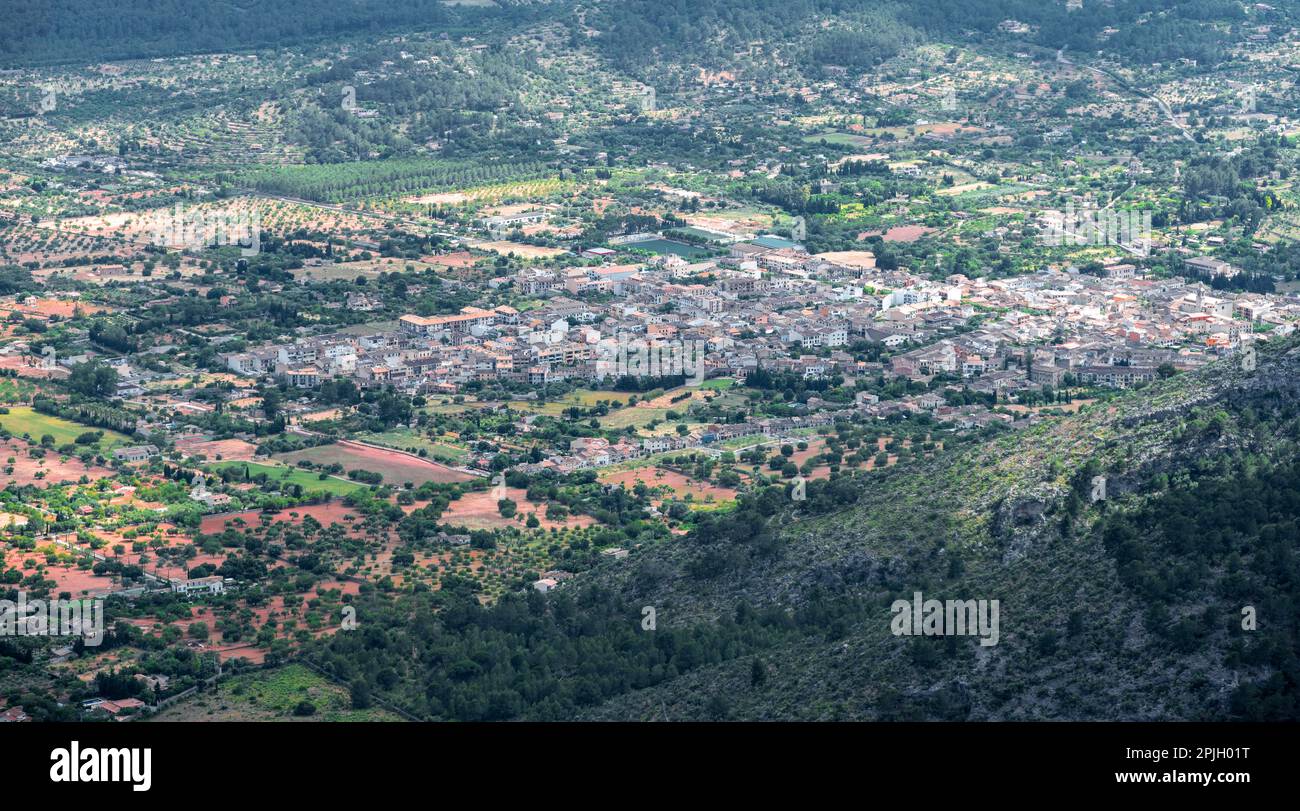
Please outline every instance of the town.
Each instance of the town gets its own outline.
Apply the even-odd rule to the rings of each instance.
[[[1281,676],[1295,629],[1270,617],[1256,637],[1234,636],[1241,607],[1292,605],[1291,499],[1296,328],[1300,323],[1300,122],[1294,9],[1207,1],[1196,12],[1124,2],[841,4],[763,8],[722,0],[689,11],[654,2],[418,2],[376,21],[342,4],[283,0],[257,32],[234,32],[203,8],[167,21],[203,45],[147,37],[120,44],[79,26],[66,43],[23,21],[0,56],[0,601],[0,721],[803,720],[1294,719],[1294,684]],[[889,631],[889,606],[924,591],[993,606],[993,629],[979,640]],[[15,607],[34,603],[96,607],[68,634]]]

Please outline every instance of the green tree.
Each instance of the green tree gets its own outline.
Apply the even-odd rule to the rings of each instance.
[[[74,365],[68,379],[68,385],[73,391],[88,397],[107,398],[115,394],[119,377],[116,371],[99,360],[93,360],[88,362]]]

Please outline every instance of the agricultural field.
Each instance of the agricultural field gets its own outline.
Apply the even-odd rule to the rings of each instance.
[[[570,192],[577,187],[576,183],[555,178],[493,184],[459,189],[455,191],[415,195],[402,198],[400,206],[389,206],[401,210],[408,210],[413,206],[458,206],[482,204],[493,204],[517,199],[535,200]]]
[[[208,461],[252,461],[258,450],[257,446],[249,442],[237,439],[197,441],[179,441],[175,444],[178,450],[190,456],[202,457]]]
[[[805,141],[816,144],[825,143],[833,145],[852,147],[869,147],[875,145],[876,139],[860,135],[831,131],[811,134],[804,137]]]
[[[0,415],[0,427],[17,437],[28,437],[37,442],[46,435],[53,436],[55,447],[74,442],[77,438],[88,432],[102,432],[103,436],[98,442],[84,447],[106,452],[116,447],[130,443],[130,438],[123,434],[115,431],[87,426],[59,417],[38,412],[28,406],[13,406],[8,409],[9,413]]]
[[[353,282],[360,278],[371,279],[382,273],[406,272],[408,268],[416,271],[433,270],[443,270],[442,266],[417,260],[402,260],[387,258],[385,259],[352,261],[305,267],[294,271],[295,280],[307,283],[344,281]]]
[[[455,466],[464,466],[470,459],[470,452],[462,445],[431,439],[424,433],[408,428],[398,428],[386,432],[361,435],[358,439],[375,444],[410,452],[425,451],[429,459]]]
[[[226,721],[236,722],[259,721],[284,721],[367,722],[402,720],[400,716],[378,707],[353,709],[348,689],[333,683],[301,664],[289,664],[283,666],[246,672],[221,681],[192,699],[180,702],[165,709],[149,720],[159,722]],[[309,715],[303,704],[311,705]]]
[[[80,561],[67,550],[48,545],[34,551],[3,550],[0,561],[8,570],[20,572],[25,580],[42,582],[50,586],[51,593],[56,594],[66,593],[76,598],[105,596],[118,588],[111,577],[94,574],[89,564]]]
[[[330,501],[325,503],[299,505],[272,512],[249,510],[233,513],[212,514],[204,516],[199,526],[199,532],[205,534],[216,534],[229,527],[241,528],[263,526],[278,522],[293,525],[300,525],[308,515],[325,527],[335,524],[348,527],[358,520],[359,514],[341,501]]]
[[[654,464],[635,468],[602,472],[599,477],[602,482],[621,485],[629,490],[642,483],[655,494],[653,504],[661,505],[666,497],[688,502],[695,509],[714,509],[728,505],[736,500],[737,490],[692,478],[675,471]]]
[[[656,254],[668,254],[682,257],[689,260],[693,260],[708,256],[712,253],[709,249],[670,239],[652,239],[627,243],[620,246],[623,250],[632,251],[645,251]]]
[[[544,165],[534,162],[491,166],[473,165],[439,160],[412,159],[408,160],[370,161],[329,167],[289,166],[261,169],[249,173],[246,180],[259,191],[296,198],[335,203],[359,198],[380,196],[396,191],[472,188],[486,181],[534,177],[545,173]]]
[[[473,480],[473,476],[407,453],[345,441],[277,455],[275,459],[293,466],[300,461],[308,461],[319,468],[336,464],[342,466],[343,471],[364,470],[380,474],[385,484],[401,485],[409,482],[416,486],[429,482],[447,483]]]
[[[511,409],[526,413],[559,416],[567,409],[575,407],[586,409],[604,405],[610,410],[597,420],[603,429],[619,430],[631,427],[646,429],[652,423],[664,423],[670,411],[682,416],[692,403],[704,402],[727,391],[734,382],[728,379],[705,380],[700,386],[682,386],[666,391],[633,392],[578,389],[558,398],[544,401],[512,401],[508,404]],[[667,427],[668,432],[679,422],[692,423],[683,416]],[[661,426],[648,432],[654,434],[665,433]]]
[[[217,471],[246,471],[247,475],[241,478],[252,479],[263,474],[279,483],[302,486],[304,494],[325,493],[336,496],[342,496],[362,489],[366,489],[366,485],[331,475],[321,478],[321,473],[287,465],[275,465],[244,461],[224,461],[208,464],[209,469]]]
[[[479,250],[488,251],[503,256],[513,256],[526,260],[532,260],[551,259],[568,253],[566,249],[532,245],[524,243],[500,240],[477,242],[474,247]]]
[[[587,527],[596,523],[591,517],[584,515],[569,515],[560,521],[547,518],[545,506],[528,501],[525,490],[517,488],[506,488],[504,498],[515,502],[517,511],[514,517],[508,518],[501,515],[498,505],[498,498],[493,490],[470,492],[452,502],[440,519],[445,523],[470,529],[499,529],[513,526],[522,527],[527,517],[532,514],[539,520],[541,529]]]
[[[6,485],[33,485],[45,487],[60,483],[80,481],[84,477],[94,480],[112,474],[109,468],[92,462],[88,464],[75,456],[68,457],[52,449],[42,449],[34,443],[29,443],[15,437],[0,442],[0,483]]]

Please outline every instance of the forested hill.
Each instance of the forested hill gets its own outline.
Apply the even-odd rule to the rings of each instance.
[[[1064,1],[1018,0],[622,0],[531,2],[500,0],[490,4],[448,4],[442,0],[34,0],[6,5],[4,30],[0,32],[0,67],[18,67],[63,62],[76,63],[291,46],[302,43],[407,32],[448,32],[454,35],[499,35],[525,23],[551,21],[569,26],[575,46],[589,40],[617,67],[634,72],[683,64],[726,64],[761,42],[780,55],[782,64],[795,69],[829,65],[867,68],[926,38],[950,42],[988,41],[1095,52],[1143,62],[1193,59],[1205,64],[1222,58],[1251,25],[1290,26],[1295,16],[1292,4],[1252,8],[1249,15],[1236,0],[1116,0],[1067,9]],[[998,29],[1008,19],[1024,23],[1030,28],[1012,34]]]
[[[643,548],[627,561],[606,561],[553,595],[510,595],[486,609],[470,590],[363,597],[359,611],[375,619],[364,634],[339,634],[324,642],[311,658],[361,692],[374,692],[424,718],[473,720],[496,719],[1292,719],[1300,718],[1300,452],[1300,342],[1293,337],[1262,346],[1258,371],[1246,372],[1229,360],[1172,378],[1085,412],[910,464],[808,484],[806,501],[793,502],[786,487],[769,486],[675,542]],[[895,636],[889,606],[918,592],[935,599],[1000,601],[998,644],[983,647],[975,636]],[[1096,476],[1106,479],[1105,498],[1093,500]]]
[[[1300,340],[1276,341],[1258,372],[1247,373],[1229,360],[1127,396],[1112,405],[911,467],[864,476],[857,490],[834,494],[810,487],[808,506],[776,511],[763,528],[726,526],[744,513],[720,521],[716,531],[640,560],[637,568],[605,570],[630,602],[657,606],[658,621],[689,626],[709,616],[724,627],[747,606],[760,606],[774,625],[825,630],[792,635],[766,652],[724,659],[646,690],[626,691],[586,713],[596,718],[737,718],[996,719],[1300,719]],[[938,599],[998,599],[1001,606],[1000,640],[985,648],[973,637],[901,637],[891,634],[889,605],[917,591]],[[1105,499],[1091,501],[1096,476],[1105,476]],[[1247,610],[1259,625],[1243,628]]]
[[[528,14],[527,9],[452,8],[437,0],[171,0],[34,0],[5,3],[3,28],[0,32],[0,65],[15,67],[62,62],[89,62],[290,46],[310,40],[325,40],[335,37],[379,35],[404,30],[438,31],[461,25],[480,26],[489,17]]]
[[[761,41],[779,52],[783,62],[805,68],[829,64],[852,68],[868,67],[923,39],[951,42],[992,41],[1019,48],[1026,44],[1091,53],[1099,51],[1119,59],[1146,63],[1184,59],[1207,63],[1225,58],[1233,42],[1245,36],[1244,24],[1290,24],[1295,10],[1255,8],[1249,19],[1241,4],[1232,0],[1114,0],[1106,3],[1089,2],[1070,10],[1063,0],[816,0],[622,0],[602,4],[592,23],[607,57],[626,69],[635,70],[672,60],[724,62]],[[1008,20],[1024,24],[1024,29],[1000,30]]]

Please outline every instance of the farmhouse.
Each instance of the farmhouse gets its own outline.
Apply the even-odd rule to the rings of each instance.
[[[127,462],[135,462],[144,461],[159,454],[159,449],[150,443],[145,445],[131,446],[118,449],[113,452],[113,458],[118,461]]]
[[[223,577],[216,575],[205,577],[172,582],[171,587],[173,592],[187,596],[195,594],[207,594],[214,595],[223,593],[225,588],[225,582]]]
[[[519,228],[527,224],[538,223],[545,219],[546,212],[534,210],[515,214],[488,217],[484,222],[489,231],[495,234],[500,234],[515,228]]]

